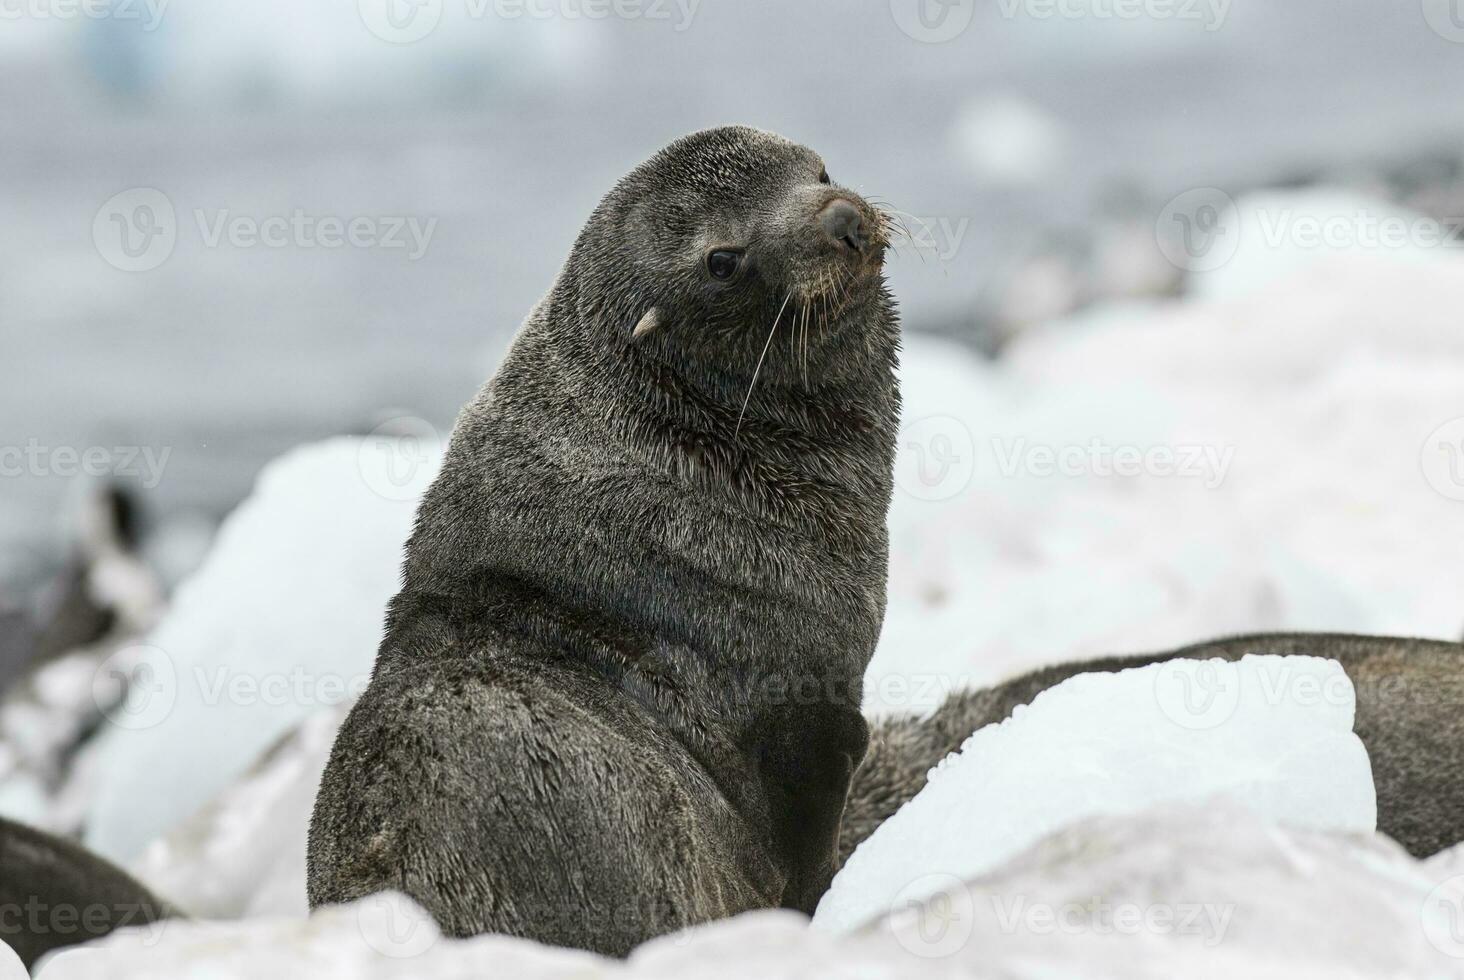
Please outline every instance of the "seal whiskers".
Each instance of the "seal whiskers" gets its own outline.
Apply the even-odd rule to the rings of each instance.
[[[783,313],[791,299],[792,293],[791,288],[775,317],[766,342],[759,357],[745,397],[744,397],[734,433],[734,442],[737,438],[754,388],[756,384],[779,322]]]

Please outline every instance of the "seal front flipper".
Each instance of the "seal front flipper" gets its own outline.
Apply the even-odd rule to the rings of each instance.
[[[858,709],[830,703],[782,707],[763,715],[754,728],[754,755],[768,800],[775,845],[788,878],[781,906],[811,915],[839,867],[839,842],[841,825],[850,785],[868,746],[870,729]]]

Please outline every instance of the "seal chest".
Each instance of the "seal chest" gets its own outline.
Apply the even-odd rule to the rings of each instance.
[[[442,472],[423,500],[371,684],[341,730],[319,792],[309,840],[311,905],[348,901],[389,887],[411,894],[451,935],[502,932],[619,955],[666,931],[760,907],[812,909],[837,867],[841,811],[869,736],[859,711],[861,680],[883,621],[892,456],[898,416],[896,311],[881,276],[888,224],[877,208],[832,181],[813,151],[765,132],[735,126],[691,134],[625,176],[593,212],[553,287],[527,318],[497,374],[460,415]]]

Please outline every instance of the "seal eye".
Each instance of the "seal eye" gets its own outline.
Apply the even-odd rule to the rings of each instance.
[[[819,183],[827,185],[832,183],[826,169],[822,169],[818,179]]]
[[[707,268],[713,278],[723,281],[729,280],[735,276],[741,265],[742,257],[738,252],[727,250],[714,250],[707,257]]]

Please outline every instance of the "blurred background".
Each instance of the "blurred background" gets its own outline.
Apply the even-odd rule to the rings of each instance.
[[[457,408],[489,374],[522,316],[549,285],[585,216],[614,179],[673,137],[705,126],[745,121],[818,148],[836,179],[901,208],[916,239],[891,260],[890,277],[912,337],[938,334],[997,364],[1022,332],[1101,302],[1184,296],[1194,272],[1165,242],[1166,207],[1204,187],[1191,219],[1213,226],[1212,202],[1262,187],[1346,186],[1443,220],[1464,212],[1464,11],[1455,0],[1233,0],[870,0],[254,0],[3,0],[0,17],[0,358],[11,370],[0,392],[0,590],[6,670],[99,627],[75,609],[79,562],[94,561],[99,533],[141,556],[154,581],[134,603],[159,602],[203,557],[219,520],[247,494],[261,465],[291,446],[409,416],[446,430]]]

